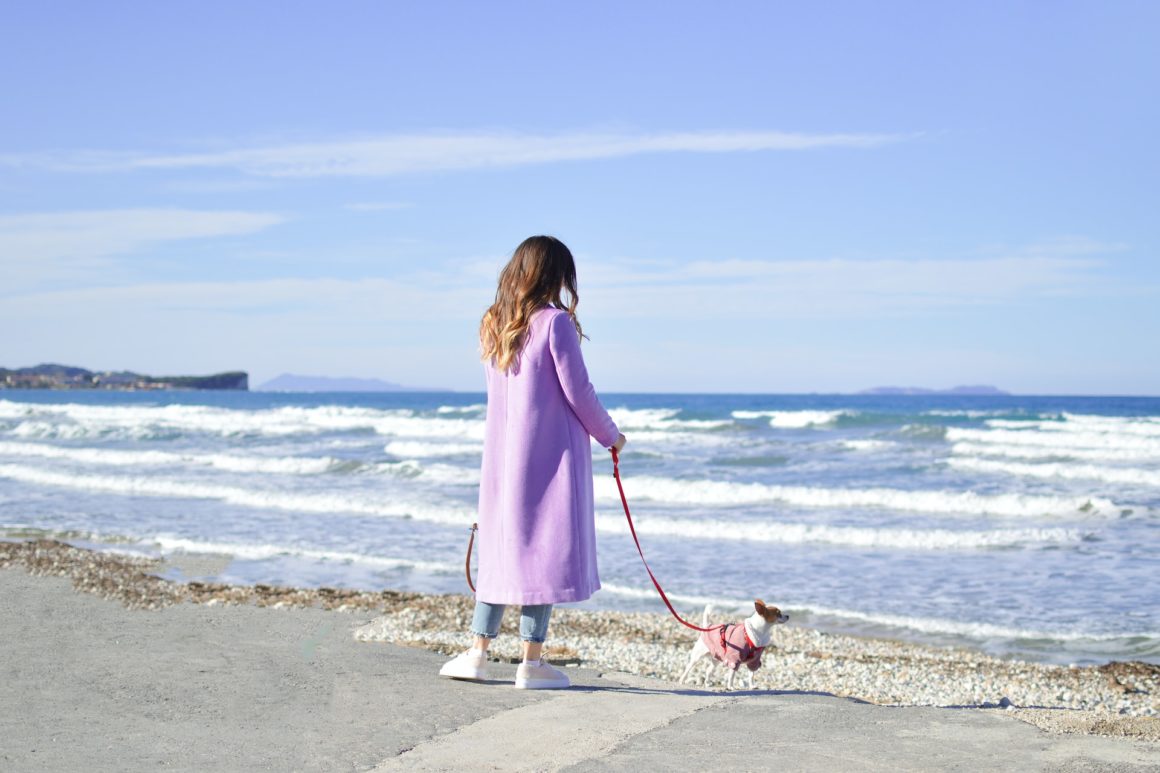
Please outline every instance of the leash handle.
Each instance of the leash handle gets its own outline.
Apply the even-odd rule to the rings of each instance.
[[[650,568],[644,555],[633,522],[622,483],[619,470],[619,454],[617,449],[614,447],[610,449],[613,462],[613,472],[630,531],[647,572],[658,593],[674,618],[683,625],[691,629],[702,632],[713,631],[719,629],[723,632],[725,628],[724,625],[701,627],[686,621],[676,610]]]
[[[466,555],[465,568],[467,583],[472,592],[475,593],[476,589],[471,576],[471,559],[473,544],[478,527],[478,523],[473,523],[470,530],[469,542]]]

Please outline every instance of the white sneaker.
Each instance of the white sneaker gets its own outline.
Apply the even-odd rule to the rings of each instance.
[[[487,656],[485,651],[471,649],[460,654],[443,665],[439,672],[440,676],[456,679],[480,681],[487,679]]]
[[[521,663],[516,670],[515,689],[553,689],[568,688],[571,684],[568,676],[561,671],[541,661],[537,664]]]

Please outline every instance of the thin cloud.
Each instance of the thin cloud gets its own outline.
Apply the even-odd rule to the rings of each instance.
[[[1115,293],[1117,289],[1101,283],[1104,262],[1095,259],[1016,256],[1002,258],[970,260],[964,259],[797,260],[779,261],[743,260],[701,261],[688,264],[587,265],[581,275],[581,290],[589,309],[608,316],[699,318],[709,320],[746,319],[806,319],[920,315],[955,308],[984,307],[1039,298],[1079,297],[1098,286]]]
[[[321,142],[284,144],[199,153],[106,153],[94,151],[0,156],[1,165],[80,172],[125,171],[148,169],[232,169],[248,175],[275,178],[345,177],[383,177],[411,173],[509,167],[570,161],[616,158],[649,153],[723,153],[773,151],[800,151],[827,148],[870,148],[917,138],[920,134],[827,133],[823,134],[765,131],[706,131],[643,134],[579,132],[545,135],[505,132],[404,134]]]
[[[160,243],[190,239],[251,234],[285,221],[284,216],[266,212],[190,210],[186,209],[118,209],[0,215],[0,265],[4,269],[9,290],[23,282],[80,275],[106,266],[112,256],[130,254]]]

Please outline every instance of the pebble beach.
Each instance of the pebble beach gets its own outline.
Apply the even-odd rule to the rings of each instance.
[[[829,694],[889,706],[939,706],[1000,712],[1056,733],[1078,733],[1160,741],[1160,666],[1135,661],[1089,666],[1061,666],[993,657],[963,648],[943,648],[841,635],[791,624],[778,627],[754,683],[754,690]],[[364,642],[389,642],[451,654],[467,647],[472,601],[468,596],[263,585],[233,585],[193,581],[181,582],[160,577],[178,557],[163,560],[84,549],[54,539],[0,542],[0,567],[42,575],[69,577],[75,588],[141,611],[141,615],[173,604],[244,605],[278,608],[319,608],[355,615],[354,639]],[[673,681],[679,677],[695,636],[664,614],[577,610],[563,607],[554,612],[546,657],[556,662]],[[492,652],[496,659],[514,659],[517,653],[516,614],[510,609]],[[696,679],[712,689],[724,690],[724,671],[697,670]]]

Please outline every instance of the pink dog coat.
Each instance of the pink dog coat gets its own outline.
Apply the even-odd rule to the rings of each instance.
[[[713,658],[735,671],[743,664],[753,671],[757,671],[761,665],[761,657],[764,647],[757,647],[750,638],[743,622],[724,626],[702,633],[701,639],[708,649]]]

